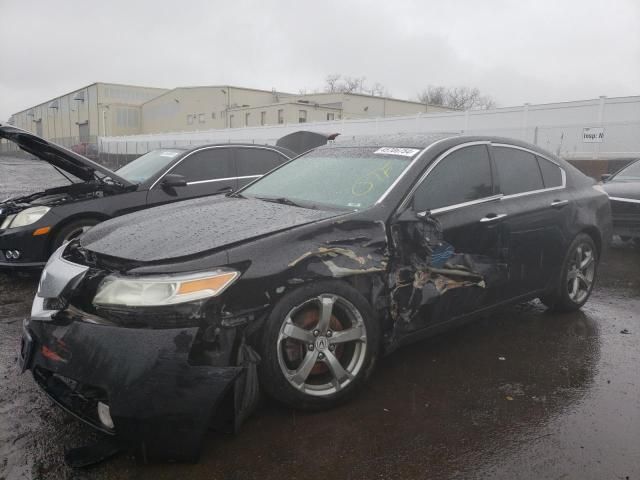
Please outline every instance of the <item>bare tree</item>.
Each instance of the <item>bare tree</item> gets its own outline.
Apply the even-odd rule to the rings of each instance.
[[[417,97],[420,102],[432,105],[437,105],[462,110],[483,110],[495,108],[496,104],[495,100],[491,97],[487,95],[482,95],[479,89],[463,86],[457,87],[429,86],[428,88],[418,93]]]
[[[389,94],[386,89],[381,83],[377,82],[369,88],[366,83],[366,77],[356,77],[344,76],[340,74],[330,74],[325,79],[324,91],[330,93],[363,93],[380,96]]]

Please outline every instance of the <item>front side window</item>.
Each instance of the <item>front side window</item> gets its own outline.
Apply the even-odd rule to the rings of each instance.
[[[132,183],[140,184],[158,173],[170,164],[179,154],[183,153],[183,150],[173,149],[162,149],[149,152],[134,160],[116,171],[119,176]]]
[[[544,189],[544,184],[538,163],[536,157],[531,153],[518,149],[506,147],[494,147],[493,150],[501,191],[505,195],[509,195],[522,193]]]
[[[417,189],[414,196],[414,209],[418,211],[426,211],[460,204],[488,197],[493,195],[493,187],[490,158],[486,145],[475,145],[456,150],[441,160]]]
[[[379,199],[408,166],[411,161],[411,157],[376,152],[377,148],[368,148],[345,147],[313,151],[290,162],[260,179],[241,192],[243,196],[267,199],[280,199],[285,198],[303,206],[324,206],[347,210],[360,210],[370,207]]]
[[[170,172],[184,176],[187,182],[201,181],[235,177],[235,173],[232,162],[231,155],[231,150],[228,148],[217,148],[213,149],[208,149],[196,152],[188,156]]]

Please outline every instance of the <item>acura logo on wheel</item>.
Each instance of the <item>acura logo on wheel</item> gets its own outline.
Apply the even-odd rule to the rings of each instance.
[[[322,336],[323,337],[318,337],[316,341],[316,347],[318,351],[323,351],[327,349],[329,345],[328,339],[326,337]]]

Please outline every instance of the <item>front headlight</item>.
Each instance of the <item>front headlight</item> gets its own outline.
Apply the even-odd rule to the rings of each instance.
[[[175,275],[128,278],[112,275],[106,277],[100,285],[93,301],[94,305],[111,305],[135,307],[152,306],[165,306],[194,301],[216,296],[220,294],[241,275],[238,271],[227,269],[220,269],[216,271],[185,275]]]
[[[25,209],[14,216],[7,217],[1,227],[2,229],[9,228],[15,228],[29,225],[34,223],[41,219],[45,214],[49,212],[50,208],[45,206],[38,206]]]

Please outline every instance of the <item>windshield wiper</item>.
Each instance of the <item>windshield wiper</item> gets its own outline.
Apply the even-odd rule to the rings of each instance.
[[[307,208],[314,208],[307,206],[303,206],[286,197],[254,197],[260,200],[270,202],[282,204],[296,207]]]

